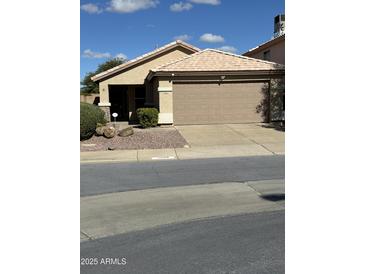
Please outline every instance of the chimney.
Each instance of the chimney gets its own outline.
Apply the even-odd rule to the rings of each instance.
[[[285,14],[278,14],[274,19],[274,38],[275,38],[285,33]]]

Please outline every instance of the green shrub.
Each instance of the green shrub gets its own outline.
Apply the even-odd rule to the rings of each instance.
[[[103,111],[98,107],[94,105],[86,103],[80,103],[80,139],[82,140],[90,138],[95,132],[96,127],[98,123],[101,124],[106,124],[105,115]]]
[[[141,126],[144,128],[154,127],[157,126],[158,120],[158,110],[155,108],[140,108],[138,109],[137,110],[137,114],[138,120]]]

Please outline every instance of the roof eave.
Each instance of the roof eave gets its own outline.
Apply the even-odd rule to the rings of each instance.
[[[153,77],[158,76],[172,76],[172,74],[174,74],[173,76],[219,76],[223,75],[242,76],[250,76],[254,75],[261,76],[281,76],[285,75],[285,69],[274,69],[272,70],[251,70],[229,71],[153,71],[151,70],[148,75],[146,79],[150,81]]]

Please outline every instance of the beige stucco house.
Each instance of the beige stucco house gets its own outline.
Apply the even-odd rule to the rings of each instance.
[[[201,50],[182,41],[176,41],[94,76],[92,80],[99,83],[100,101],[99,105],[106,113],[107,118],[110,119],[110,113],[117,112],[119,120],[133,122],[136,118],[136,109],[142,107],[156,107],[159,111],[159,124],[205,124],[262,122],[264,118],[261,113],[257,113],[257,106],[264,101],[265,91],[270,91],[270,81],[284,77],[284,66],[276,63],[256,59],[212,49]]]

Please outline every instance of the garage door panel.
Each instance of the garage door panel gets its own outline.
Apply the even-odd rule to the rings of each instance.
[[[222,84],[214,83],[173,83],[173,100],[174,124],[207,124],[230,123],[243,123],[262,122],[263,120],[260,114],[256,112],[256,108],[260,103],[263,97],[261,90],[267,83],[249,83],[226,83]]]

